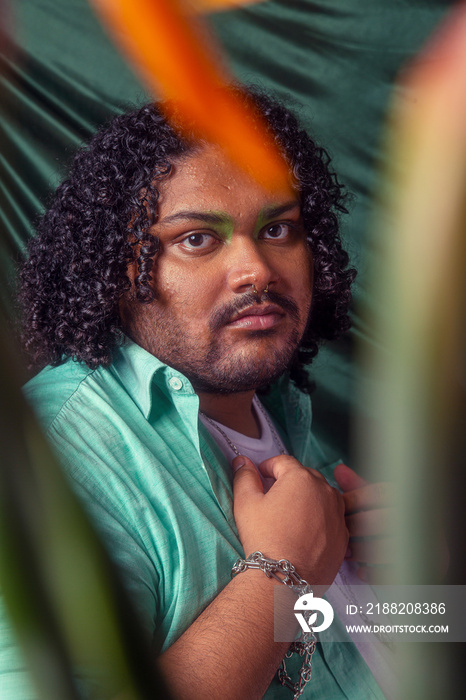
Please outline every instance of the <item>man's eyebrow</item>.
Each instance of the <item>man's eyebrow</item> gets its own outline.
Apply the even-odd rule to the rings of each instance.
[[[166,223],[172,223],[195,220],[214,225],[223,225],[227,224],[231,225],[234,223],[232,218],[226,212],[183,210],[171,215],[165,217],[156,223],[163,225]],[[281,205],[266,207],[260,212],[260,217],[264,219],[272,219],[300,207],[300,203],[296,200],[292,200]]]
[[[180,222],[184,221],[193,220],[200,221],[209,224],[217,225],[226,224],[232,224],[232,219],[228,214],[220,212],[214,212],[210,211],[204,212],[185,210],[165,217],[156,223],[163,225],[166,223]]]
[[[261,210],[260,214],[261,218],[266,219],[272,219],[278,217],[287,212],[290,212],[295,209],[300,208],[300,204],[298,200],[293,200],[277,206],[266,207]]]

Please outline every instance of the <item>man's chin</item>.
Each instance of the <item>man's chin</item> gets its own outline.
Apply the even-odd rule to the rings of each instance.
[[[224,362],[220,365],[211,364],[208,372],[190,371],[185,369],[184,374],[190,381],[196,392],[220,394],[233,394],[262,389],[277,380],[288,368],[291,363],[296,350],[291,351],[263,359],[252,354],[247,358],[240,358],[236,360],[230,357],[228,362]]]
[[[164,354],[153,352],[161,360],[186,376],[197,393],[224,394],[236,394],[260,389],[276,381],[288,368],[296,355],[301,336],[296,328],[284,338],[276,333],[258,333],[240,342],[225,342],[225,338],[217,338],[203,354],[201,346],[196,353],[193,347],[190,352]]]
[[[188,377],[196,393],[205,393],[223,395],[227,395],[236,394],[259,390],[268,386],[279,378],[283,374],[284,370],[277,374],[267,376],[253,377],[237,377],[220,378],[214,381],[199,377]]]

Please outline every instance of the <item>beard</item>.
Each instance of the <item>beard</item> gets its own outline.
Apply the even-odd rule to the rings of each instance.
[[[290,365],[298,349],[302,335],[299,331],[300,317],[297,305],[290,297],[269,291],[259,299],[251,291],[213,312],[209,322],[210,340],[208,344],[195,334],[189,336],[179,319],[167,314],[161,309],[154,307],[150,318],[141,319],[134,324],[129,335],[137,342],[163,362],[182,373],[191,383],[196,392],[226,395],[260,389],[278,379]],[[282,340],[279,347],[274,346],[273,338],[280,333],[276,328],[248,332],[246,340],[239,349],[237,342],[227,342],[221,333],[221,329],[230,321],[234,314],[252,305],[257,305],[266,300],[281,307],[293,322],[294,326],[286,339]],[[266,358],[256,356],[257,345],[262,344],[267,337],[271,339],[269,352]],[[140,332],[134,333],[135,327]]]
[[[238,354],[227,353],[214,342],[203,362],[180,366],[172,365],[186,376],[190,381],[195,391],[200,392],[226,395],[260,389],[266,386],[279,378],[291,363],[297,350],[300,338],[297,331],[291,334],[284,347],[280,349],[272,349],[266,361],[262,360],[258,361],[254,358],[254,352]],[[249,337],[253,339],[256,334],[262,338],[274,335],[274,330],[250,333]]]

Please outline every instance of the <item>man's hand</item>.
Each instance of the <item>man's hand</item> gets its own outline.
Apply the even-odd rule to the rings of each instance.
[[[346,559],[357,562],[361,565],[357,574],[363,581],[382,582],[383,573],[390,562],[390,540],[389,536],[391,511],[390,506],[391,496],[388,483],[382,483],[370,484],[345,465],[341,464],[334,469],[334,477],[342,491],[345,504],[345,518],[350,538],[349,546]]]
[[[258,700],[263,697],[289,646],[288,642],[274,642],[274,587],[282,585],[273,579],[269,579],[260,571],[249,570],[232,579],[228,584],[170,648],[159,657],[159,664],[174,697],[184,700],[202,700],[214,698]],[[295,566],[298,574],[307,580],[320,595],[319,584],[324,584],[322,592],[332,583],[344,557],[348,542],[348,532],[345,524],[343,496],[316,471],[307,469],[291,456],[277,456],[262,463],[259,468],[263,474],[276,480],[265,495],[260,477],[251,461],[242,456],[234,460],[234,512],[240,538],[247,556],[257,550],[274,559],[286,558]]]
[[[317,471],[303,467],[294,457],[282,455],[267,459],[258,466],[263,476],[275,478],[275,482],[265,495],[258,473],[250,460],[242,456],[234,459],[234,515],[239,534],[246,556],[257,550],[274,559],[286,558],[295,566],[298,573],[311,584],[327,588],[333,581],[343,560],[348,543],[348,533],[344,518],[345,506],[343,496],[328,484],[324,477]]]

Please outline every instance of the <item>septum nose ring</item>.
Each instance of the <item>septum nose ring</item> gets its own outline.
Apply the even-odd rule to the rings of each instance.
[[[258,296],[260,295],[259,292],[254,284],[252,286],[252,290],[254,294]],[[267,283],[267,286],[263,289],[262,293],[267,293],[269,290],[269,286]]]

